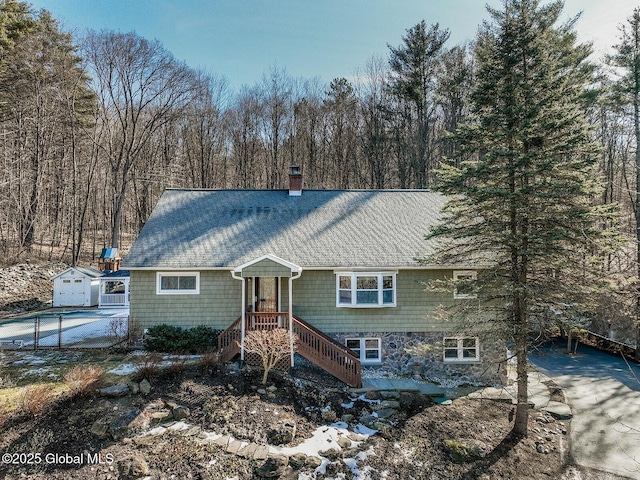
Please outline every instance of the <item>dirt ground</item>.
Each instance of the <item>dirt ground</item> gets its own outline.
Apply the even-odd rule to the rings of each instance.
[[[317,429],[343,419],[348,421],[340,425],[351,431],[358,429],[358,419],[382,407],[372,394],[358,397],[333,378],[318,371],[299,371],[292,377],[284,373],[272,373],[266,390],[261,388],[261,371],[219,365],[207,371],[196,361],[188,365],[164,368],[151,379],[151,390],[147,395],[138,392],[115,398],[104,397],[97,393],[74,398],[63,389],[49,407],[36,416],[13,410],[0,428],[0,478],[13,479],[230,479],[272,478],[299,479],[560,479],[566,468],[568,445],[568,423],[531,410],[528,438],[517,441],[510,440],[512,405],[490,400],[456,399],[449,405],[436,404],[431,398],[411,393],[400,393],[398,410],[390,419],[389,426],[369,436],[353,434],[358,441],[308,454],[310,458],[290,457],[276,470],[264,473],[265,460],[242,457],[207,439],[208,431],[249,443],[287,447],[303,444]],[[167,415],[171,409],[186,413],[180,416],[187,432],[153,431],[158,425],[173,425],[175,421],[167,423]],[[21,377],[17,366],[5,355],[4,384]],[[72,358],[78,364],[91,364],[94,360],[87,353]],[[107,383],[124,383],[130,378],[109,376]],[[296,428],[292,437],[282,436],[284,425]],[[112,425],[124,423],[125,427],[117,430]]]
[[[69,266],[63,263],[40,261],[34,260],[0,268],[0,317],[50,307],[52,303],[53,285],[51,277],[65,270]]]

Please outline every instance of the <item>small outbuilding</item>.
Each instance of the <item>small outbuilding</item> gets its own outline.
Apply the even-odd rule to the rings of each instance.
[[[70,267],[62,272],[52,277],[53,283],[53,307],[84,306],[86,307],[98,305],[100,282],[100,277],[104,274],[100,271],[90,267],[74,267]]]

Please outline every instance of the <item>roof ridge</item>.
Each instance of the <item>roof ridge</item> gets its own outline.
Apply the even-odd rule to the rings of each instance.
[[[260,192],[286,192],[289,190],[285,188],[278,189],[260,188],[196,188],[174,187],[167,187],[164,191],[208,192],[251,192],[255,191]],[[439,193],[430,189],[367,189],[363,188],[359,189],[312,189],[308,188],[303,190],[303,196],[305,192],[373,192],[406,193]]]

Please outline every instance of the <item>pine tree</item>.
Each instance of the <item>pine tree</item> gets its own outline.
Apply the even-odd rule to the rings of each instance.
[[[407,144],[405,152],[398,159],[399,163],[409,162],[407,166],[399,165],[400,169],[408,167],[414,177],[413,185],[417,188],[425,188],[430,186],[435,159],[435,150],[436,138],[435,131],[437,120],[434,92],[437,71],[444,46],[450,35],[448,29],[441,30],[438,24],[428,27],[424,20],[408,30],[401,45],[397,47],[387,46],[390,50],[389,63],[391,70],[390,90],[398,99],[395,115],[401,118],[399,135]],[[401,180],[401,187],[406,187]]]
[[[30,32],[35,23],[32,17],[28,3],[15,0],[0,0],[0,53],[6,54],[7,51],[14,46],[17,39]]]
[[[609,58],[609,62],[623,73],[616,86],[623,103],[631,106],[632,110],[634,138],[636,145],[635,153],[636,187],[634,202],[634,209],[636,224],[636,259],[637,267],[636,320],[636,344],[640,346],[640,146],[640,18],[640,8],[636,7],[628,19],[627,24],[622,26],[620,43],[615,46],[616,53]],[[640,359],[640,348],[636,348],[636,359]]]
[[[527,351],[531,332],[553,317],[585,311],[596,281],[588,276],[597,270],[599,241],[609,232],[602,229],[597,219],[609,213],[592,207],[591,201],[597,190],[597,149],[590,140],[583,107],[583,96],[592,71],[586,60],[591,50],[588,45],[577,45],[573,26],[576,19],[557,27],[564,2],[556,1],[540,7],[538,0],[504,0],[504,10],[488,9],[493,22],[483,24],[476,43],[477,83],[471,95],[471,120],[457,129],[454,139],[459,144],[459,156],[440,170],[438,190],[452,196],[446,207],[442,225],[429,235],[443,239],[438,261],[452,263],[473,263],[479,266],[476,288],[485,308],[485,314],[494,332],[514,346],[517,362],[517,404],[513,434],[526,436],[528,420]]]
[[[75,200],[76,169],[69,173],[66,168],[79,144],[75,131],[81,125],[86,125],[95,106],[93,95],[88,86],[89,79],[83,68],[71,35],[61,30],[57,21],[45,9],[33,14],[26,2],[0,1],[0,127],[4,128],[3,158],[11,158],[12,171],[4,172],[9,178],[6,197],[10,203],[1,206],[17,220],[21,249],[30,252],[36,236],[36,226],[53,225],[54,238],[63,223],[62,197],[68,197],[65,183],[73,182],[72,196]],[[41,220],[47,213],[51,214],[45,221]],[[59,239],[51,238],[53,244]]]

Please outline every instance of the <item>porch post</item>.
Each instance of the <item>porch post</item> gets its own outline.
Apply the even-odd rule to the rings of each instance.
[[[246,280],[239,271],[239,273],[232,269],[231,273],[233,278],[242,282],[242,291],[241,298],[242,296],[241,317],[241,347],[240,352],[241,356],[241,360],[244,361],[244,351],[245,329],[246,301]],[[236,276],[237,272],[240,276]]]
[[[241,322],[241,361],[244,362],[245,357],[244,347],[246,324],[245,317],[246,319],[246,279],[242,276],[242,293]]]
[[[291,275],[288,280],[288,304],[289,326],[289,330],[290,338],[293,339],[293,324],[292,301],[292,284],[293,280],[299,278],[301,275],[301,270],[294,273],[293,270]],[[291,341],[291,368],[295,367],[294,366],[294,356],[295,352],[293,346],[293,341]]]
[[[293,335],[293,331],[292,324],[293,326],[292,309],[292,281],[293,279],[291,275],[288,278],[288,317],[290,340],[291,345],[290,352],[290,364],[292,369],[294,366],[294,360]]]

